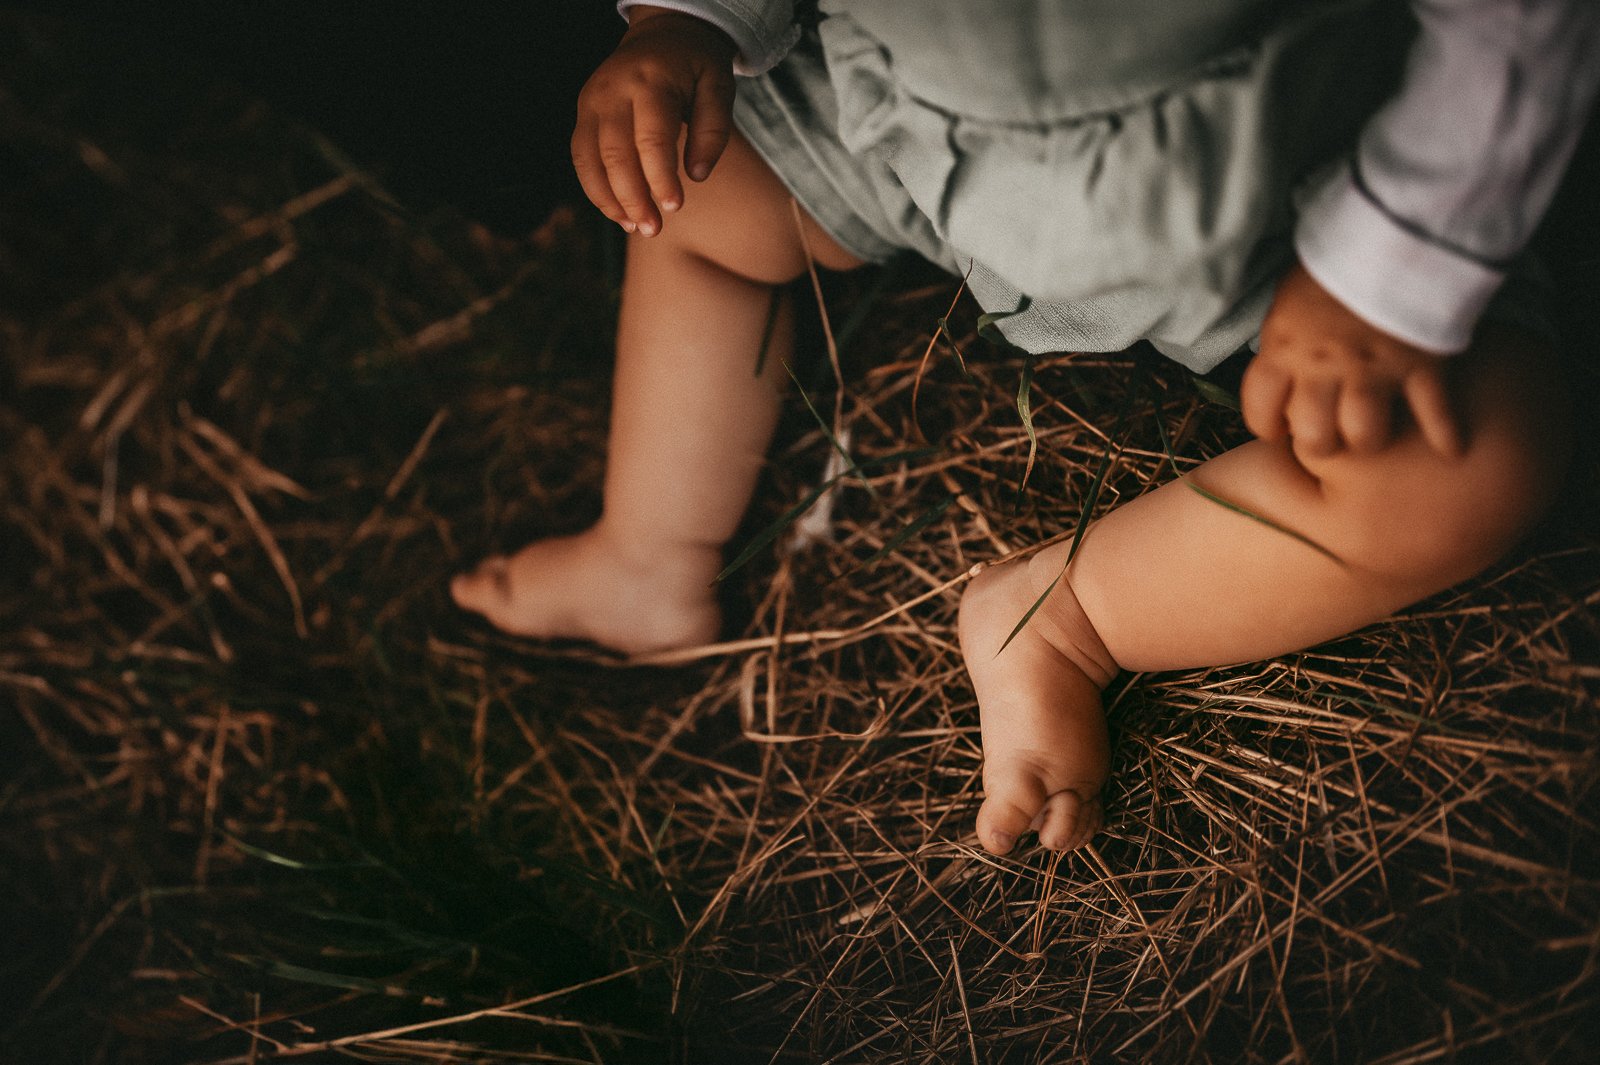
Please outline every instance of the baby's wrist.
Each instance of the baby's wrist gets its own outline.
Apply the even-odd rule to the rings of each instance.
[[[690,18],[694,17],[674,8],[665,7],[643,4],[636,4],[627,8],[624,13],[629,25],[632,26],[646,20],[664,15],[673,15]]]
[[[635,5],[626,9],[629,32],[660,19],[666,19],[670,22],[677,22],[687,27],[695,27],[716,32],[718,36],[726,38],[727,34],[713,23],[703,18],[675,8],[649,5]]]
[[[707,42],[714,42],[717,49],[725,52],[730,63],[738,53],[738,46],[728,34],[714,23],[689,13],[674,8],[640,4],[627,8],[628,30],[624,33],[625,38],[642,30],[655,31],[666,29],[690,33]]]

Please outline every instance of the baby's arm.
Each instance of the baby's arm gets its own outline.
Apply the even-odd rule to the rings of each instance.
[[[1381,448],[1392,437],[1392,412],[1401,399],[1429,443],[1444,454],[1461,446],[1461,430],[1447,398],[1448,356],[1466,349],[1477,320],[1503,278],[1504,267],[1523,248],[1553,195],[1600,81],[1600,4],[1587,0],[1411,0],[1421,26],[1401,92],[1367,124],[1354,158],[1308,200],[1295,238],[1301,262],[1281,284],[1241,393],[1247,424],[1267,440],[1290,436],[1309,453]]]
[[[730,139],[734,73],[758,73],[774,64],[793,43],[792,0],[665,0],[661,5],[622,0],[618,6],[630,25],[616,51],[595,71],[580,93],[571,153],[582,188],[602,213],[629,231],[652,237],[664,224],[663,214],[679,209],[685,192],[679,178],[679,144],[683,143],[683,168],[691,179],[702,182],[711,172]]]

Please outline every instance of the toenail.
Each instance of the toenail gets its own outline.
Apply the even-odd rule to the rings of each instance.
[[[1009,852],[1014,846],[1016,839],[1015,835],[1006,832],[998,831],[991,832],[993,842],[999,847],[999,853],[1004,854]]]

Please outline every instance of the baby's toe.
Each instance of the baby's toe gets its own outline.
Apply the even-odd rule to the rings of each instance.
[[[503,608],[508,592],[507,562],[503,557],[493,557],[484,561],[472,571],[456,575],[450,583],[450,595],[459,608],[481,614],[492,618]]]
[[[1050,850],[1065,851],[1075,849],[1088,841],[1103,823],[1103,809],[1098,792],[1084,788],[1077,790],[1062,790],[1050,795],[1031,825],[1037,831],[1040,844]]]
[[[1036,831],[1040,844],[1049,850],[1068,851],[1087,843],[1103,824],[1103,807],[1100,795],[1102,782],[1076,779],[1069,775],[1043,770],[1030,762],[1008,766],[991,763],[985,770],[985,799],[977,817],[977,830],[981,844],[993,854],[1007,854],[1024,832]]]
[[[1035,820],[1044,807],[1047,794],[1040,779],[1029,775],[998,773],[992,768],[986,775],[986,796],[977,818],[977,831],[980,841],[987,851],[997,855],[1009,854],[1020,835],[1034,827]]]

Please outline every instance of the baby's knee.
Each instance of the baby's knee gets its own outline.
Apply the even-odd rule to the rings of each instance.
[[[687,190],[684,207],[673,216],[655,240],[693,256],[731,274],[757,284],[772,285],[785,284],[805,274],[809,260],[829,270],[849,270],[863,265],[861,260],[838,245],[804,210],[797,210],[792,195],[749,144],[735,134],[709,179]]]
[[[1376,484],[1345,484],[1332,487],[1328,499],[1346,504],[1338,510],[1343,529],[1332,546],[1345,563],[1367,573],[1436,590],[1475,576],[1498,561],[1535,527],[1549,508],[1560,463],[1553,455],[1506,440],[1489,447],[1477,448],[1459,460],[1437,460],[1426,456],[1405,474]]]
[[[1549,510],[1564,478],[1571,448],[1572,415],[1554,356],[1530,341],[1507,334],[1491,334],[1462,373],[1461,408],[1470,433],[1465,452],[1457,456],[1442,456],[1427,446],[1415,430],[1376,457],[1346,454],[1305,464],[1321,480],[1325,498],[1338,518],[1335,551],[1348,563],[1369,572],[1440,588],[1483,572],[1532,530]]]

